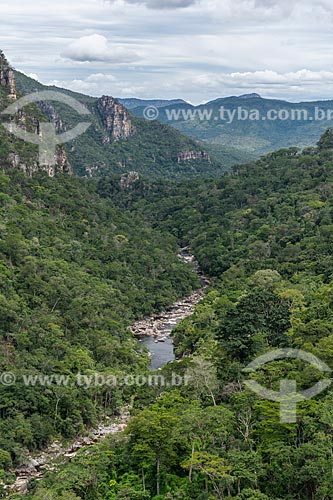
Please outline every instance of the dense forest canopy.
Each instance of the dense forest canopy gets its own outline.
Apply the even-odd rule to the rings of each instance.
[[[212,285],[192,316],[183,321],[173,332],[178,360],[165,366],[160,373],[188,375],[188,384],[177,387],[140,387],[110,392],[49,387],[42,391],[17,385],[14,390],[2,387],[1,457],[4,481],[11,481],[12,464],[23,463],[26,451],[42,447],[58,436],[70,438],[97,422],[106,406],[110,413],[131,400],[132,417],[127,430],[79,453],[67,463],[48,473],[41,483],[30,481],[28,499],[98,500],[229,499],[242,500],[333,500],[332,475],[333,417],[331,388],[297,405],[297,423],[282,423],[279,418],[279,404],[259,397],[244,386],[243,381],[250,376],[242,371],[256,357],[279,347],[296,348],[314,354],[333,368],[333,292],[332,269],[333,193],[333,133],[329,130],[314,149],[283,149],[256,162],[235,168],[219,180],[194,180],[186,183],[156,182],[137,177],[124,188],[119,177],[104,178],[96,182],[59,176],[52,180],[40,175],[31,180],[15,172],[1,177],[2,217],[2,362],[4,371],[42,371],[47,367],[59,373],[75,374],[78,370],[146,373],[148,360],[126,328],[134,318],[160,310],[198,285],[192,271],[176,257],[177,244],[190,246],[202,269],[212,277]],[[252,376],[265,387],[277,390],[282,379],[296,379],[298,390],[307,389],[326,376],[304,361],[284,359],[268,364]]]
[[[192,270],[177,257],[177,243],[175,238],[152,228],[138,217],[127,214],[113,205],[112,201],[100,199],[93,183],[63,175],[51,180],[43,173],[31,179],[16,171],[0,175],[1,195],[1,229],[0,252],[1,280],[0,304],[2,333],[0,354],[1,372],[14,372],[18,381],[14,388],[1,386],[0,448],[11,454],[11,460],[17,464],[24,460],[25,449],[33,450],[44,446],[57,436],[74,437],[97,422],[108,397],[109,412],[118,409],[122,395],[97,394],[72,388],[24,387],[21,378],[22,374],[49,373],[72,375],[84,370],[117,372],[143,369],[148,364],[148,356],[140,354],[139,346],[127,329],[134,319],[159,311],[180,297],[189,293],[197,284],[197,279]]]

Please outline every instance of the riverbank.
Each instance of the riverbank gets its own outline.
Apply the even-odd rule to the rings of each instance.
[[[15,470],[16,480],[14,484],[8,490],[8,494],[18,493],[22,495],[27,494],[29,481],[33,479],[39,481],[44,477],[46,473],[53,470],[58,466],[61,459],[69,461],[77,454],[79,450],[93,445],[111,435],[122,431],[126,428],[130,418],[130,412],[127,406],[122,411],[120,417],[112,423],[111,418],[106,419],[105,423],[99,425],[97,429],[92,430],[87,436],[77,438],[71,445],[67,447],[56,441],[50,445],[47,449],[34,456],[30,456],[27,464],[21,466]]]
[[[151,369],[156,369],[164,365],[174,357],[172,340],[170,335],[174,327],[178,325],[181,321],[193,313],[196,305],[201,301],[205,294],[205,290],[209,284],[209,279],[203,276],[195,259],[186,249],[182,249],[178,257],[192,264],[202,283],[202,288],[193,292],[190,296],[178,301],[162,313],[137,321],[130,327],[134,336],[144,343],[146,339],[150,339],[151,365]],[[71,445],[67,447],[56,441],[44,451],[34,456],[30,456],[26,465],[20,467],[15,470],[16,480],[13,486],[8,489],[8,494],[18,493],[23,495],[27,493],[29,481],[33,479],[40,481],[48,471],[54,470],[61,459],[70,460],[77,454],[79,450],[93,445],[111,435],[122,431],[126,428],[130,418],[130,407],[125,407],[121,412],[120,417],[114,422],[109,419],[95,430],[91,431],[86,437],[77,438]],[[156,347],[164,345],[168,347],[168,356],[160,356],[154,364],[154,343]]]
[[[151,316],[135,322],[131,328],[133,335],[137,337],[149,350],[151,359],[150,370],[157,370],[169,362],[175,359],[173,342],[171,336],[172,330],[184,319],[193,313],[197,304],[203,299],[206,289],[210,282],[208,278],[203,275],[195,258],[187,248],[182,248],[179,258],[192,265],[201,282],[201,288],[195,291],[189,296],[174,303],[172,307],[166,309],[163,313]]]

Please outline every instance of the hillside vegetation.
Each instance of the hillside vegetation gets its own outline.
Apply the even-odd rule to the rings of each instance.
[[[13,387],[0,386],[1,409],[0,418],[0,457],[8,457],[0,463],[9,467],[25,463],[27,452],[44,447],[57,437],[73,438],[89,427],[96,425],[103,415],[116,413],[128,394],[111,388],[102,390],[76,387],[74,382],[77,374],[98,372],[116,375],[145,371],[149,360],[127,328],[135,319],[161,310],[197,286],[197,279],[190,268],[178,259],[176,238],[153,229],[138,218],[114,207],[112,201],[100,200],[93,183],[64,175],[51,179],[44,174],[40,174],[31,179],[16,171],[0,175],[1,220],[0,257],[1,290],[0,295],[1,339],[0,348],[1,372],[13,373],[17,381]],[[64,387],[53,384],[25,386],[23,377],[37,374],[69,376],[70,384]]]
[[[320,140],[318,148],[299,153],[294,149],[281,150],[255,163],[240,167],[219,181],[194,182],[189,185],[162,185],[140,180],[126,192],[119,192],[117,179],[100,180],[99,191],[104,197],[112,197],[116,204],[144,217],[161,230],[174,235],[193,249],[203,269],[214,277],[213,286],[193,315],[176,328],[174,336],[179,362],[164,368],[164,373],[189,374],[188,386],[160,391],[146,388],[138,391],[133,417],[125,436],[108,440],[87,456],[81,455],[62,470],[61,476],[52,473],[43,486],[54,495],[72,493],[79,498],[96,499],[199,499],[228,498],[240,500],[332,500],[332,390],[328,389],[315,398],[297,404],[297,423],[282,423],[279,418],[280,404],[263,399],[244,387],[243,381],[250,376],[241,370],[257,356],[280,347],[301,349],[315,355],[333,368],[332,247],[333,212],[333,134],[329,130]],[[280,380],[296,379],[298,390],[308,389],[325,376],[312,366],[299,360],[282,360],[269,363],[252,376],[265,387],[278,391]],[[76,470],[89,469],[92,475],[76,483]],[[59,476],[67,482],[59,485]]]
[[[195,177],[211,177],[222,174],[227,165],[221,164],[206,152],[205,147],[201,142],[184,135],[168,125],[155,121],[148,121],[137,117],[112,98],[104,96],[100,99],[94,98],[59,88],[45,86],[21,73],[16,71],[15,76],[18,90],[25,94],[37,91],[49,90],[67,94],[85,105],[91,113],[88,120],[92,123],[87,132],[65,146],[68,157],[75,172],[82,176],[97,176],[118,173],[124,173],[134,170],[151,178],[180,179]],[[65,105],[54,102],[49,102],[42,109],[49,118],[56,123],[59,133],[69,130],[80,122],[80,118],[75,111]]]
[[[327,128],[332,126],[333,108],[333,100],[309,102],[293,103],[283,100],[262,98],[257,93],[238,97],[234,96],[219,99],[197,106],[193,106],[187,103],[180,103],[172,104],[159,108],[159,120],[196,139],[203,141],[209,150],[211,146],[217,158],[225,157],[226,161],[235,159],[234,164],[252,160],[283,147],[297,147],[302,148],[315,145],[318,138]],[[138,116],[142,118],[145,105],[139,105],[131,111]],[[272,109],[274,119],[267,119]],[[177,117],[169,114],[175,112]],[[225,110],[221,116],[221,109]],[[230,152],[230,156],[224,157]]]

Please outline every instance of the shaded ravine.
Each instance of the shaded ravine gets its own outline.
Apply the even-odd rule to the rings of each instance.
[[[179,257],[184,261],[192,264],[201,281],[201,288],[186,298],[176,302],[174,305],[159,315],[152,316],[136,322],[132,325],[131,330],[134,336],[138,337],[141,342],[148,348],[151,358],[150,369],[155,370],[161,368],[169,362],[175,360],[174,348],[172,339],[170,335],[173,329],[184,319],[193,313],[196,305],[201,301],[205,293],[205,290],[209,283],[209,279],[203,275],[193,255],[189,253],[188,248],[182,248]]]
[[[201,288],[194,292],[188,297],[178,301],[164,312],[135,322],[131,327],[132,332],[149,350],[151,354],[151,360],[150,369],[154,370],[160,368],[169,362],[175,359],[173,342],[170,335],[173,329],[184,319],[193,313],[196,305],[201,301],[209,284],[209,279],[202,274],[194,256],[189,253],[188,249],[182,248],[179,257],[186,262],[192,263],[201,282]],[[117,422],[112,422],[110,418],[106,423],[100,424],[98,429],[91,431],[88,437],[82,437],[73,442],[69,448],[63,448],[58,441],[49,446],[45,451],[33,457],[29,457],[28,464],[16,469],[16,481],[8,490],[8,495],[14,493],[27,494],[28,482],[32,479],[41,480],[47,472],[55,469],[62,458],[69,461],[77,454],[80,449],[91,446],[111,435],[123,431],[126,427],[130,419],[130,408],[125,406]]]
[[[30,456],[27,464],[21,466],[15,470],[16,476],[16,480],[14,484],[7,489],[9,495],[15,493],[19,493],[23,495],[28,492],[28,484],[30,480],[34,479],[38,481],[42,479],[47,472],[55,470],[60,464],[71,460],[77,454],[80,449],[89,447],[104,439],[108,436],[123,431],[126,427],[130,419],[130,407],[125,407],[122,411],[120,416],[116,421],[112,421],[109,417],[105,423],[99,425],[97,429],[91,431],[88,436],[78,438],[68,447],[63,447],[59,441],[52,443],[47,449],[35,456]]]

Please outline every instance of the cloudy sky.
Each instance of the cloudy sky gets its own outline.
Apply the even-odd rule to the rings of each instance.
[[[264,97],[285,98],[294,101],[333,98],[333,0],[58,0],[52,3],[41,0],[2,0],[1,7],[0,47],[15,67],[47,84],[52,83],[93,95],[109,94],[120,97],[161,98],[183,98],[195,104],[219,97],[257,91]]]

